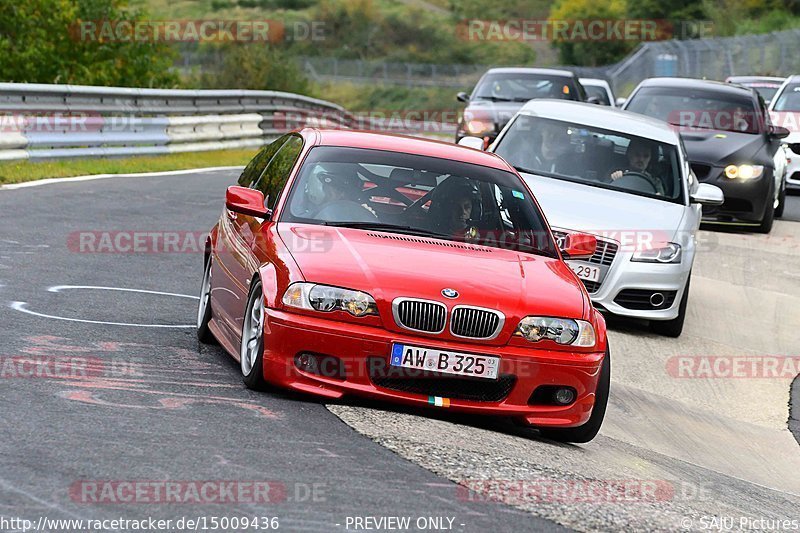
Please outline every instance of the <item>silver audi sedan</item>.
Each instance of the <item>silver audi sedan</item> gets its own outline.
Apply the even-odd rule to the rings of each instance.
[[[570,267],[582,281],[597,308],[613,315],[648,319],[652,330],[663,335],[676,337],[682,334],[702,205],[720,205],[724,200],[722,190],[712,185],[699,183],[691,171],[679,135],[666,123],[637,114],[585,103],[551,100],[535,100],[528,103],[514,116],[489,149],[504,158],[520,172],[533,191],[558,238],[572,231],[591,233],[597,237],[598,248],[590,260],[569,260]]]

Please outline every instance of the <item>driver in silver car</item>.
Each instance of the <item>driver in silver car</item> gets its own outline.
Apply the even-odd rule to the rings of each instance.
[[[650,173],[649,168],[655,150],[655,146],[643,139],[632,139],[630,142],[626,151],[627,168],[614,170],[610,173],[609,177],[612,181],[617,181],[625,175],[632,173],[642,177],[648,181],[654,189],[656,194],[662,196],[666,194],[662,180],[654,176]]]

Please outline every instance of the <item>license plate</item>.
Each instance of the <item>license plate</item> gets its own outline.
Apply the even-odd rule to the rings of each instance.
[[[582,263],[575,263],[572,262],[568,263],[570,267],[580,279],[596,282],[600,280],[600,268],[597,266],[589,265]]]
[[[436,349],[399,344],[393,344],[390,360],[391,366],[417,369],[454,375],[476,377],[488,379],[497,379],[500,358],[496,357],[462,353]]]

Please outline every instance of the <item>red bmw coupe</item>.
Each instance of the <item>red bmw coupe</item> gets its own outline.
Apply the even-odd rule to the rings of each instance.
[[[218,341],[240,363],[245,385],[258,390],[268,384],[334,399],[349,394],[419,406],[513,418],[539,429],[544,437],[567,442],[588,442],[599,432],[609,395],[610,361],[604,319],[593,307],[583,286],[563,259],[591,257],[597,242],[591,235],[569,234],[560,250],[535,199],[515,170],[496,155],[441,142],[364,132],[306,129],[286,134],[260,151],[226,193],[225,207],[207,242],[198,321],[198,338],[204,342]]]

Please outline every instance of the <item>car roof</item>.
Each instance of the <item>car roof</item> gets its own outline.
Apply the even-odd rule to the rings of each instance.
[[[697,89],[714,91],[726,94],[752,97],[753,89],[734,84],[717,81],[686,78],[661,77],[646,79],[640,83],[639,88],[650,87],[670,87],[686,89]]]
[[[800,75],[793,75],[788,77],[784,80],[788,83],[800,83]]]
[[[759,83],[772,82],[779,85],[786,79],[782,77],[756,76],[731,76],[726,78],[726,82],[731,83]]]
[[[486,71],[486,74],[493,73],[506,73],[519,74],[521,73],[551,75],[556,76],[571,77],[569,78],[578,77],[572,72],[567,70],[540,68],[514,67],[501,67],[499,68],[492,68]]]
[[[587,85],[592,86],[600,86],[606,88],[610,88],[609,84],[606,80],[602,79],[594,78],[579,78],[580,83],[585,86]]]
[[[547,99],[529,100],[518,113],[605,129],[610,129],[672,145],[679,145],[679,136],[670,125],[665,122],[643,115],[611,107],[581,102]]]
[[[473,164],[509,171],[511,167],[501,158],[491,153],[469,148],[452,143],[403,135],[352,130],[326,129],[306,128],[300,131],[308,137],[315,132],[317,136],[314,145],[349,147],[388,151],[427,156]]]

